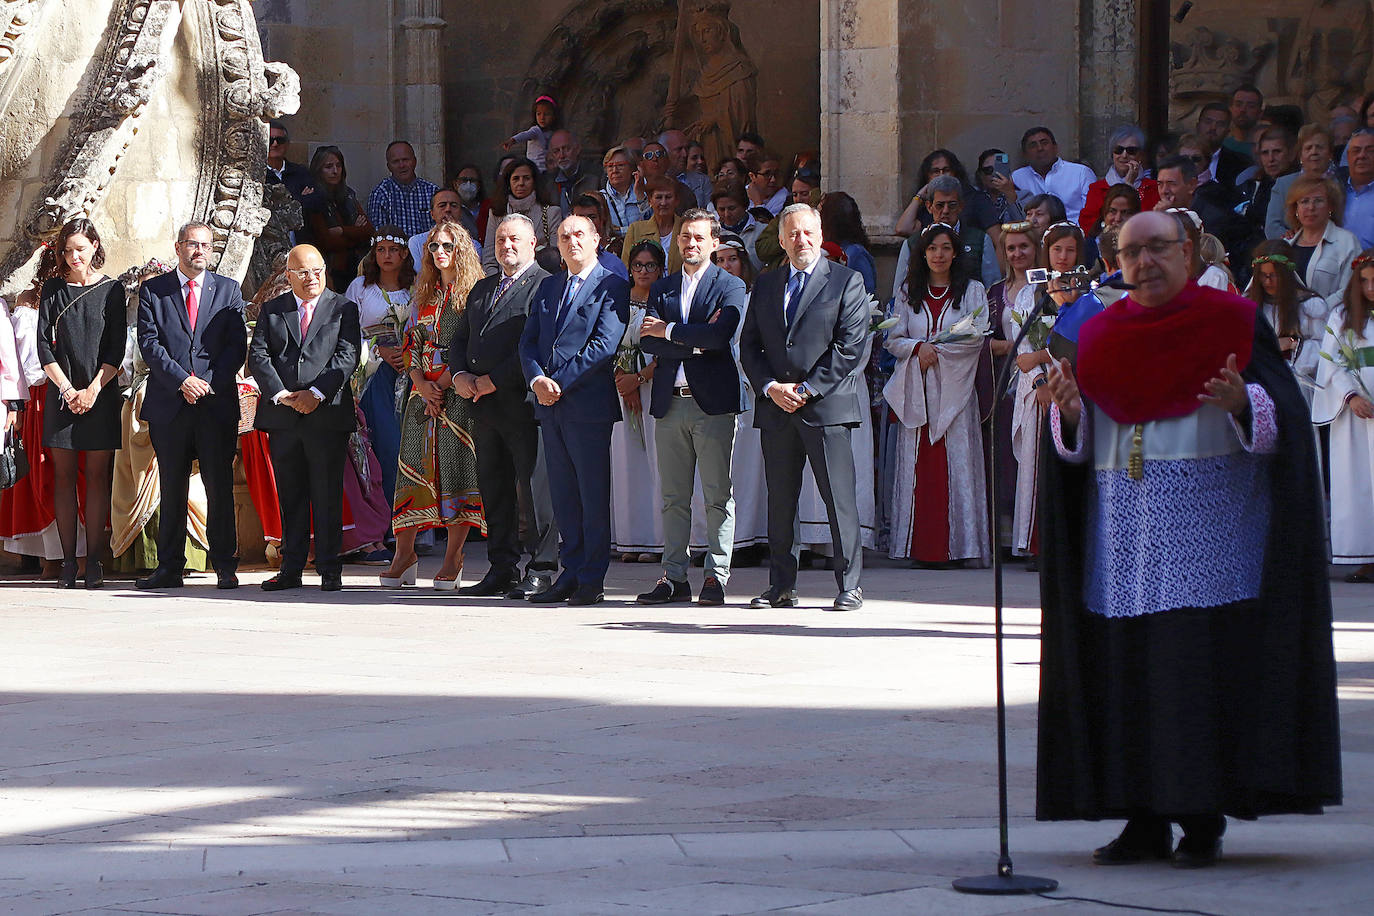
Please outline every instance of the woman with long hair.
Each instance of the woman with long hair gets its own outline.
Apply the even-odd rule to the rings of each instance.
[[[822,196],[819,207],[822,225],[822,237],[827,241],[836,243],[845,254],[847,266],[859,272],[863,278],[866,290],[871,295],[876,295],[876,264],[870,252],[871,243],[864,227],[860,208],[852,196],[842,191],[828,193]]]
[[[309,166],[313,179],[313,192],[301,199],[308,239],[321,251],[326,263],[330,288],[337,292],[345,291],[356,275],[358,263],[366,252],[374,230],[355,192],[347,183],[345,161],[341,150],[335,146],[322,146],[315,151]]]
[[[662,521],[653,418],[649,411],[650,395],[656,360],[641,350],[640,327],[645,315],[651,287],[666,274],[666,258],[657,241],[638,242],[630,251],[628,257],[632,285],[630,291],[630,319],[617,353],[614,371],[615,381],[625,419],[613,427],[611,439],[612,491],[611,521],[612,547],[627,562],[658,562],[663,549]]]
[[[58,276],[45,281],[40,294],[38,354],[49,383],[45,397],[43,443],[51,451],[54,469],[54,507],[64,559],[58,583],[64,588],[75,588],[77,575],[78,500],[77,495],[78,463],[84,459],[85,491],[84,504],[88,545],[85,587],[98,589],[103,583],[102,558],[108,545],[113,452],[121,446],[121,394],[113,383],[124,357],[127,326],[127,306],[124,285],[100,272],[106,252],[93,222],[77,217],[64,224],[53,243],[58,257]]]
[[[432,584],[437,591],[458,589],[463,565],[463,546],[470,527],[486,528],[478,486],[470,401],[458,395],[444,359],[451,339],[462,317],[469,291],[484,274],[467,232],[457,223],[446,219],[436,223],[427,236],[420,273],[415,285],[404,341],[405,363],[412,385],[402,416],[400,451],[393,517],[396,545],[392,566],[380,580],[384,587],[415,583],[418,563],[414,540],[420,531],[445,526],[448,536],[446,554]]]
[[[1280,349],[1301,381],[1315,384],[1321,343],[1328,311],[1325,301],[1306,285],[1298,275],[1290,244],[1282,240],[1267,240],[1255,246],[1251,254],[1251,281],[1244,294],[1257,304],[1277,335]],[[1312,399],[1312,384],[1306,384],[1303,390],[1310,403]]]
[[[1323,358],[1318,362],[1317,389],[1312,403],[1314,423],[1330,426],[1330,542],[1333,564],[1360,564],[1345,579],[1349,582],[1374,582],[1374,399],[1374,370],[1361,358],[1363,351],[1374,345],[1374,248],[1356,256],[1343,303],[1330,314],[1321,346]]]
[[[984,566],[990,550],[981,427],[975,380],[988,320],[986,294],[982,283],[972,278],[958,257],[961,242],[953,227],[936,222],[921,233],[894,313],[898,323],[889,330],[885,347],[898,361],[883,394],[900,422],[892,497],[890,557],[906,557],[921,565],[946,566],[965,559]]]
[[[486,238],[494,240],[497,226],[506,215],[517,213],[527,216],[533,224],[536,238],[536,250],[541,250],[553,243],[556,248],[557,230],[563,218],[560,208],[548,198],[542,182],[539,167],[529,159],[516,159],[506,169],[492,199],[487,218]],[[480,266],[489,274],[498,271],[494,243],[484,249]]]

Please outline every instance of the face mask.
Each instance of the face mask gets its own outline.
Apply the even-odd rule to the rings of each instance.
[[[476,182],[470,181],[463,181],[458,184],[458,191],[460,198],[464,204],[468,204],[472,202],[476,199],[478,191],[478,186]]]

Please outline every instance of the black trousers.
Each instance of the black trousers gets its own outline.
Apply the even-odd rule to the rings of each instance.
[[[342,545],[343,475],[349,431],[306,429],[298,426],[268,431],[269,451],[275,476],[282,519],[282,572],[299,573],[304,569],[308,557],[313,524],[316,569],[322,573],[341,571],[340,553]]]
[[[208,406],[186,405],[171,422],[149,424],[150,439],[158,461],[160,492],[160,511],[158,535],[158,567],[180,575],[185,570],[189,481],[193,461],[199,460],[201,477],[207,493],[207,532],[210,564],[217,571],[233,572],[237,567],[237,540],[233,483],[233,463],[236,449],[238,413],[227,416],[213,412]]]
[[[550,569],[557,563],[557,528],[552,522],[552,507],[538,505],[540,494],[532,493],[530,483],[536,471],[539,454],[539,427],[531,417],[479,415],[474,418],[473,435],[477,458],[478,483],[488,524],[487,545],[488,558],[492,569],[516,572],[523,553],[519,537],[520,517],[520,491],[524,489],[534,504],[530,540],[534,542],[532,568],[539,568],[542,560]]]
[[[810,427],[794,415],[789,415],[783,425],[774,429],[759,429],[767,488],[768,536],[770,552],[770,585],[777,590],[790,590],[796,587],[797,557],[794,551],[797,513],[805,462],[809,460],[827,511],[835,553],[834,573],[840,591],[859,588],[862,565],[861,527],[857,503],[857,488],[850,427],[837,425]]]

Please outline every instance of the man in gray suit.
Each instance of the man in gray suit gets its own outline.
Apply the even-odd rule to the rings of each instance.
[[[349,434],[356,428],[355,403],[349,381],[357,365],[361,346],[358,305],[326,288],[323,257],[312,245],[294,247],[288,255],[287,272],[292,291],[264,303],[255,326],[248,356],[249,369],[261,393],[254,427],[266,431],[282,516],[282,564],[279,573],[263,583],[263,590],[274,591],[300,587],[314,527],[316,565],[322,577],[322,591],[342,589],[340,551],[342,543],[343,476]]]
[[[741,362],[757,397],[754,424],[760,431],[768,494],[768,532],[770,552],[770,588],[751,603],[755,607],[796,607],[795,521],[805,462],[809,460],[827,511],[836,552],[834,569],[839,591],[833,606],[835,610],[855,610],[862,606],[860,583],[862,548],[851,437],[865,409],[860,372],[870,312],[869,299],[859,273],[824,258],[819,213],[807,204],[786,207],[779,216],[779,236],[788,264],[760,276],[753,290],[741,337]]]

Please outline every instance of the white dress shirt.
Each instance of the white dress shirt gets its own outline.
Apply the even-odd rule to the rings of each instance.
[[[293,297],[296,302],[298,312],[305,312],[308,305],[311,316],[311,324],[315,319],[314,310],[318,305],[319,297],[309,300],[304,300],[293,293]],[[316,386],[310,386],[309,390],[316,399],[322,403],[325,399],[321,391]],[[283,389],[271,398],[274,404],[280,404],[282,398],[291,392]],[[305,343],[302,338],[302,348]]]
[[[1059,198],[1064,204],[1068,221],[1077,222],[1079,214],[1086,201],[1088,189],[1096,180],[1096,174],[1087,166],[1059,158],[1043,177],[1030,166],[1024,166],[1013,173],[1013,181],[1018,191],[1018,202],[1024,206],[1032,198],[1040,194],[1051,194]]]
[[[688,322],[691,307],[695,291],[702,277],[706,271],[707,265],[703,263],[694,274],[689,274],[684,266],[682,273],[680,301],[680,323]],[[677,372],[675,383],[675,387],[685,387],[687,383],[685,372],[684,363],[680,363]],[[679,322],[669,322],[665,329],[665,338],[671,341],[673,330]]]
[[[799,271],[789,261],[788,272],[788,284],[797,272],[806,274],[807,278],[804,282],[801,291],[804,295],[806,287],[814,278],[815,269],[825,255],[819,252],[816,261],[803,270]],[[783,314],[785,320],[790,301],[790,297],[787,291],[788,286],[784,285]],[[762,395],[766,398],[772,386],[776,384],[776,380],[771,380],[763,386]]]

